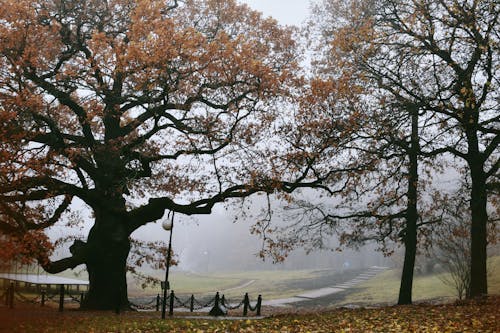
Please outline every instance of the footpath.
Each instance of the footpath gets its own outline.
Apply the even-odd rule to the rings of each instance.
[[[280,299],[264,300],[262,304],[268,306],[282,307],[290,305],[296,303],[308,301],[314,301],[320,298],[341,292],[348,290],[361,283],[372,278],[381,272],[389,268],[386,267],[373,266],[361,273],[354,278],[345,282],[344,282],[327,287],[307,291],[298,295],[292,297]]]

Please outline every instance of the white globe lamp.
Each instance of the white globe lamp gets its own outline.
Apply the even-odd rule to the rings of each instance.
[[[166,220],[162,222],[162,225],[163,229],[167,230],[168,231],[172,230],[172,222],[168,220]]]

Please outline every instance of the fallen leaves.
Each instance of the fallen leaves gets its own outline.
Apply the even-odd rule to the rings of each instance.
[[[161,320],[157,312],[127,313],[119,315],[109,312],[92,312],[68,311],[60,314],[54,309],[46,309],[42,311],[39,307],[29,310],[0,308],[0,333],[4,329],[9,332],[70,332],[74,333],[85,332],[120,332],[124,333],[181,332],[213,333],[232,332],[308,333],[323,332],[442,332],[446,333],[459,332],[500,332],[500,296],[491,296],[487,300],[462,304],[397,306],[389,307],[350,309],[342,308],[314,313],[294,314],[282,314],[263,319],[250,318],[241,320],[217,320],[176,318]],[[12,313],[16,314],[17,320],[9,322],[3,319],[13,318]],[[38,310],[40,315],[36,316]]]

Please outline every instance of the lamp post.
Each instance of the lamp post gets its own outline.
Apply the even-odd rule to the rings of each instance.
[[[174,212],[172,212],[171,221],[167,220],[162,223],[162,226],[164,230],[170,231],[168,249],[166,261],[166,269],[164,285],[163,291],[162,314],[162,319],[165,319],[166,308],[167,296],[168,290],[170,289],[169,282],[169,270],[171,258],[171,254],[172,238],[173,230]]]

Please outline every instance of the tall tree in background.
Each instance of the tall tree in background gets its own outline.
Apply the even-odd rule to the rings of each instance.
[[[345,168],[335,168],[344,171],[341,191],[336,191],[328,204],[314,204],[301,202],[296,206],[289,206],[288,210],[300,211],[309,217],[302,220],[309,232],[297,232],[305,243],[320,244],[326,230],[339,233],[343,244],[356,245],[372,240],[381,241],[383,249],[391,251],[386,245],[390,240],[403,243],[405,250],[405,257],[398,304],[411,304],[413,273],[417,248],[418,228],[430,222],[419,222],[423,216],[418,211],[419,191],[419,167],[418,163],[421,136],[426,135],[427,124],[419,120],[420,106],[416,100],[397,95],[379,86],[378,78],[368,76],[359,63],[360,55],[365,60],[373,56],[373,47],[370,43],[373,32],[371,17],[372,3],[360,1],[326,1],[316,7],[309,28],[310,37],[314,39],[313,45],[319,56],[313,64],[318,77],[326,77],[338,83],[334,86],[345,86],[344,91],[329,90],[331,97],[341,101],[340,96],[357,95],[333,106],[329,113],[349,114],[353,108],[356,116],[351,118],[351,140],[345,139],[342,152],[327,157],[331,167],[339,159]],[[398,69],[402,75],[410,73],[415,63],[404,58],[391,67]],[[329,177],[329,184],[336,183],[340,180]],[[344,154],[350,159],[341,159]],[[322,96],[316,95],[318,101]]]
[[[90,288],[82,308],[113,309],[116,304],[127,305],[126,260],[130,250],[130,234],[135,230],[162,217],[166,210],[187,214],[209,214],[216,203],[232,198],[243,197],[259,191],[271,192],[277,187],[290,192],[294,184],[273,181],[264,176],[273,170],[255,144],[266,134],[264,129],[274,118],[271,105],[279,95],[286,96],[296,65],[296,57],[291,31],[280,28],[274,20],[267,19],[232,0],[149,0],[143,1],[121,0],[19,0],[0,0],[0,107],[3,123],[10,133],[2,132],[1,148],[0,229],[3,234],[18,238],[53,225],[68,215],[78,202],[93,213],[94,223],[85,242],[78,239],[71,247],[71,256],[54,262],[49,261],[46,239],[34,242],[41,250],[34,253],[47,271],[54,273],[85,264],[89,274]]]

